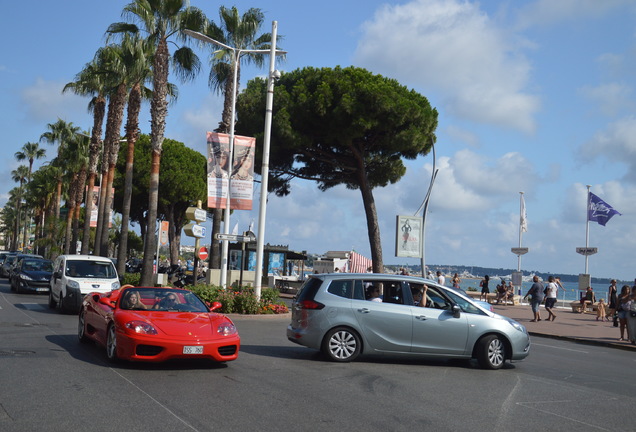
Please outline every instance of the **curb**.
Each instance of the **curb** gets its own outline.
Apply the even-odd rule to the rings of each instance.
[[[585,339],[576,337],[556,335],[529,331],[528,334],[532,336],[536,336],[560,340],[565,340],[584,345],[600,346],[623,350],[628,351],[632,351],[636,350],[636,345],[619,344],[614,342],[608,342],[591,339]]]

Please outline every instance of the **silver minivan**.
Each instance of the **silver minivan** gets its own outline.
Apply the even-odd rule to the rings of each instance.
[[[431,358],[475,358],[481,367],[488,369],[500,369],[506,360],[522,360],[529,355],[530,341],[526,328],[518,322],[485,309],[463,294],[426,279],[401,275],[332,273],[312,275],[302,286],[292,305],[292,318],[287,330],[288,340],[301,345],[320,350],[332,360],[342,362],[352,361],[360,354],[387,354],[416,355]]]

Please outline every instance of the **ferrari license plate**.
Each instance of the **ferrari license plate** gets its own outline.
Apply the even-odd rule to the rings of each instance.
[[[183,349],[183,354],[203,354],[203,346],[184,346]]]

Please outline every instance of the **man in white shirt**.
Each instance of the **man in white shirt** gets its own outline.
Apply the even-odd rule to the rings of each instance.
[[[442,271],[437,271],[437,280],[438,284],[444,286],[445,284],[445,276],[440,272]]]

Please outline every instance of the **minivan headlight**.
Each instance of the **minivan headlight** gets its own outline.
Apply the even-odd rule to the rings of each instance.
[[[67,283],[67,287],[74,289],[80,289],[80,285],[77,281],[73,280],[68,280]]]
[[[512,320],[508,320],[509,323],[517,330],[523,333],[526,333],[527,331],[525,327],[517,322]]]
[[[115,290],[119,289],[121,285],[119,281],[115,281],[117,282],[113,282],[111,286],[111,290]]]

